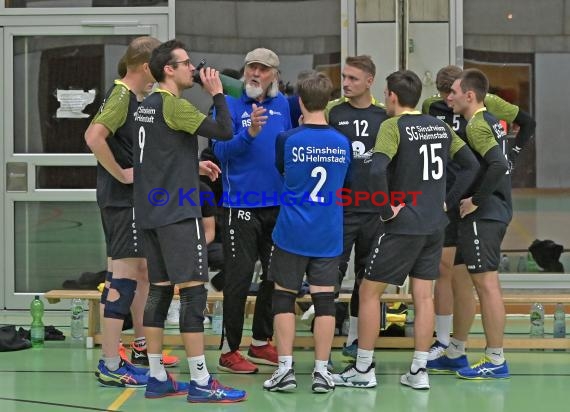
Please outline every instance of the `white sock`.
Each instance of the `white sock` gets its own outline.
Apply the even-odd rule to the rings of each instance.
[[[350,316],[349,319],[349,329],[346,344],[347,346],[351,345],[355,342],[354,341],[358,339],[358,317]]]
[[[224,354],[231,352],[231,350],[227,341],[228,340],[224,338],[222,346],[221,353]]]
[[[317,372],[324,373],[328,372],[327,366],[328,362],[328,360],[316,360],[315,358],[315,365],[314,370]]]
[[[427,364],[428,356],[429,352],[418,351],[414,351],[412,363],[410,369],[411,373],[415,373],[420,369],[425,369]]]
[[[491,348],[489,347],[485,349],[485,354],[486,356],[493,364],[498,365],[502,364],[505,361],[503,348]]]
[[[453,315],[436,315],[435,325],[436,329],[436,337],[439,342],[448,347],[450,340],[450,336],[453,319]]]
[[[210,377],[206,364],[205,358],[204,354],[199,356],[191,357],[187,358],[189,366],[190,372],[191,380],[195,381],[198,385],[203,386],[207,385]]]
[[[284,370],[288,370],[292,368],[293,362],[293,356],[278,356],[279,369]]]
[[[460,341],[452,337],[450,340],[449,346],[446,350],[446,355],[450,358],[454,359],[459,357],[463,355],[465,355],[465,348],[466,342],[464,341]]]
[[[162,354],[152,354],[148,353],[149,364],[150,370],[150,376],[155,378],[160,381],[167,381],[167,374],[163,364]]]
[[[363,372],[367,371],[371,364],[372,364],[374,351],[372,350],[366,350],[359,348],[358,347],[356,362],[356,369],[359,371]]]
[[[252,346],[257,347],[264,346],[268,344],[267,340],[259,340],[252,338],[251,343]]]
[[[109,371],[116,371],[119,367],[121,360],[120,356],[115,356],[117,357],[103,357],[103,358],[105,365]]]

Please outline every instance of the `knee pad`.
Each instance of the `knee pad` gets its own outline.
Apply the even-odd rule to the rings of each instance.
[[[207,292],[203,284],[198,286],[188,287],[180,289],[180,299],[181,303],[180,310],[180,333],[198,333],[204,331],[203,321],[207,302]]]
[[[143,318],[143,326],[148,327],[164,328],[164,323],[168,313],[168,310],[174,294],[174,285],[160,285],[150,284],[148,297],[145,306]]]
[[[334,292],[319,292],[317,293],[312,293],[311,295],[315,310],[315,317],[322,316],[329,316],[336,317],[336,308],[334,300]]]
[[[106,303],[109,290],[109,288],[105,285],[102,292],[100,302],[101,304],[105,305]],[[112,272],[106,271],[105,283],[109,282],[110,283],[112,279]]]
[[[111,280],[110,288],[116,290],[120,296],[116,301],[111,301],[107,299],[104,310],[104,317],[107,318],[119,319],[124,320],[130,312],[130,307],[134,298],[135,291],[137,284],[137,282],[131,279],[123,278],[118,279],[115,278]]]
[[[297,294],[293,293],[283,290],[278,289],[274,289],[273,293],[272,304],[273,315],[285,313],[291,313],[295,314],[295,305]]]

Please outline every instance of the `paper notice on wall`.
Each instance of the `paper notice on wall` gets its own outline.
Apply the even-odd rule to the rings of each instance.
[[[94,101],[96,93],[95,89],[92,89],[86,92],[82,90],[65,90],[57,89],[55,94],[60,105],[56,112],[56,118],[86,118],[90,115],[82,112],[86,106]]]

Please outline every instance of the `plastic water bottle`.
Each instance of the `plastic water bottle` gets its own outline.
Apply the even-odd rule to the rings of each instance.
[[[529,252],[528,251],[526,258],[526,271],[529,273],[536,273],[540,272],[539,266],[538,265],[532,256],[533,255]]]
[[[405,324],[405,328],[404,329],[406,338],[407,337],[413,337],[414,335],[414,330],[415,312],[414,305],[410,304],[407,309]]]
[[[530,316],[530,338],[544,338],[544,308],[542,304],[538,303],[534,303],[531,309]]]
[[[223,324],[223,306],[222,301],[216,301],[214,305],[212,320],[212,333],[217,335],[221,335],[222,334]]]
[[[525,256],[520,256],[518,260],[517,268],[517,272],[520,273],[526,273],[527,271],[527,261]]]
[[[82,341],[84,338],[84,327],[83,314],[84,310],[83,301],[78,298],[73,298],[71,305],[71,318],[70,331],[71,337],[73,341]]]
[[[500,273],[509,273],[510,271],[510,261],[508,255],[504,254],[503,254],[500,261],[499,270]]]
[[[554,314],[553,335],[554,338],[566,338],[566,328],[565,311],[563,303],[558,303],[555,308]]]
[[[43,347],[45,335],[45,329],[42,318],[44,311],[44,306],[38,295],[36,295],[30,306],[30,311],[32,318],[31,329],[30,333],[31,335],[31,339],[32,347],[37,348]]]

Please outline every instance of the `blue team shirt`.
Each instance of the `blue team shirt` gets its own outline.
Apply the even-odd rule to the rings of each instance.
[[[287,252],[310,257],[337,257],[343,252],[343,209],[336,194],[343,186],[351,158],[351,145],[346,137],[328,125],[304,125],[278,135],[276,146],[276,168],[285,176],[281,198],[281,206],[272,238],[275,244]]]
[[[250,98],[243,92],[240,98],[226,96],[226,100],[233,122],[234,135],[232,139],[227,141],[213,141],[213,150],[220,163],[222,171],[223,193],[222,199],[224,207],[249,208],[279,206],[279,193],[282,186],[282,178],[275,168],[275,144],[277,136],[280,132],[291,129],[291,122],[288,102],[280,92],[274,97],[269,97],[261,103]],[[262,128],[260,133],[254,138],[249,135],[248,129],[251,124],[251,115],[253,103],[266,109],[267,122]]]

